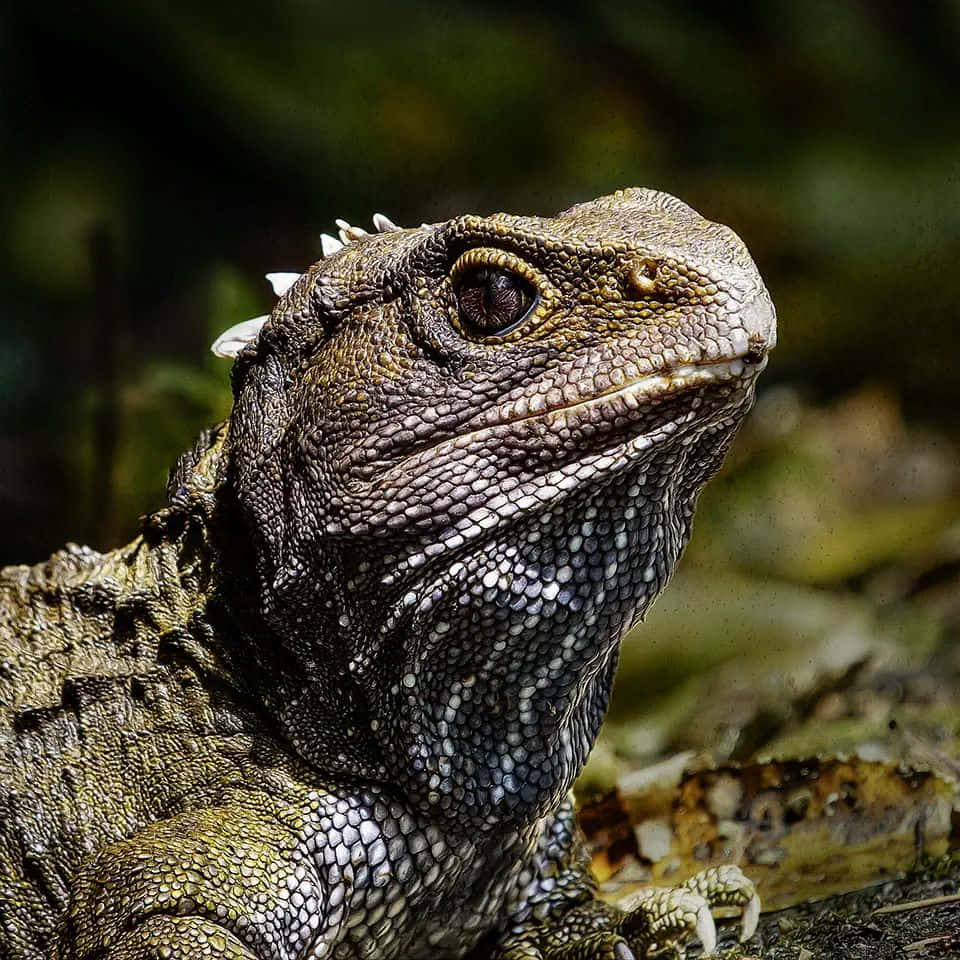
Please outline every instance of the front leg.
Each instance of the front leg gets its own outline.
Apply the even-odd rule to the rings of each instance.
[[[261,960],[238,937],[218,924],[200,917],[177,917],[166,915],[154,915],[132,930],[122,935],[104,952],[95,955],[104,960],[215,960]]]
[[[684,942],[695,937],[708,954],[716,947],[716,932],[711,909],[722,905],[742,908],[742,940],[750,939],[758,923],[759,901],[752,885],[736,866],[711,867],[675,888],[642,890],[617,907],[596,899],[596,883],[589,869],[589,858],[575,819],[571,802],[566,802],[550,823],[532,864],[532,878],[517,897],[507,930],[494,951],[494,960],[631,960],[668,951],[682,952]]]
[[[236,804],[193,811],[150,825],[131,839],[102,848],[78,873],[72,885],[70,906],[57,943],[56,960],[210,960],[215,957],[239,960],[274,960],[295,954],[310,939],[326,911],[324,886],[309,864],[295,858],[295,836],[279,815]],[[315,908],[310,918],[296,907],[309,901]]]

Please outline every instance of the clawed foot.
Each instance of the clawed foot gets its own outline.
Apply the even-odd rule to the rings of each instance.
[[[748,940],[755,931],[759,920],[760,902],[752,883],[735,865],[724,865],[706,869],[676,888],[653,888],[635,893],[620,904],[628,914],[619,931],[629,940],[644,943],[648,957],[666,953],[683,954],[685,941],[695,937],[701,942],[705,954],[714,953],[717,941],[716,929],[711,910],[717,907],[736,907],[741,909],[741,942]]]
[[[741,942],[748,940],[755,932],[759,920],[760,902],[752,883],[735,865],[724,865],[706,869],[676,888],[649,888],[630,895],[617,907],[599,900],[589,900],[564,913],[558,922],[533,923],[526,929],[520,928],[504,941],[495,955],[496,960],[635,960],[669,954],[683,957],[687,942],[695,938],[701,942],[705,954],[712,954],[716,949],[717,935],[712,910],[723,906],[741,910]]]

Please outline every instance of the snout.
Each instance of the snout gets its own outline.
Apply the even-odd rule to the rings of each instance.
[[[775,347],[777,338],[776,327],[776,312],[771,298],[765,287],[761,287],[753,297],[746,302],[739,314],[739,318],[748,341],[748,353],[759,356],[767,353]]]

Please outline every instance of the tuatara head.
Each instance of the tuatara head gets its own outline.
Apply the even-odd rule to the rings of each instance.
[[[750,406],[755,382],[775,341],[775,310],[754,264],[739,237],[669,195],[632,188],[567,210],[556,217],[469,216],[405,231],[380,218],[375,235],[344,226],[344,246],[326,239],[329,255],[294,282],[264,325],[240,330],[228,444],[230,483],[253,538],[263,619],[301,665],[300,690],[283,694],[284,725],[298,749],[314,761],[399,781],[420,804],[483,825],[536,818],[568,789],[587,756],[606,708],[620,640],[664,586],[689,535],[695,501]]]

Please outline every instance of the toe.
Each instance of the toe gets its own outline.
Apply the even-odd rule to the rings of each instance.
[[[705,898],[712,907],[723,906],[745,907],[757,895],[753,884],[736,865],[725,864],[702,871],[684,883],[683,887]]]
[[[638,892],[621,905],[631,913],[624,929],[645,930],[648,940],[659,949],[668,947],[678,952],[686,941],[695,936],[701,943],[706,954],[712,953],[716,949],[717,938],[715,925],[707,899],[685,888],[653,889]]]
[[[753,884],[737,866],[728,864],[709,868],[691,878],[684,883],[684,888],[704,898],[711,908],[722,907],[734,907],[742,909],[740,942],[748,941],[755,932],[758,925],[761,905]]]

